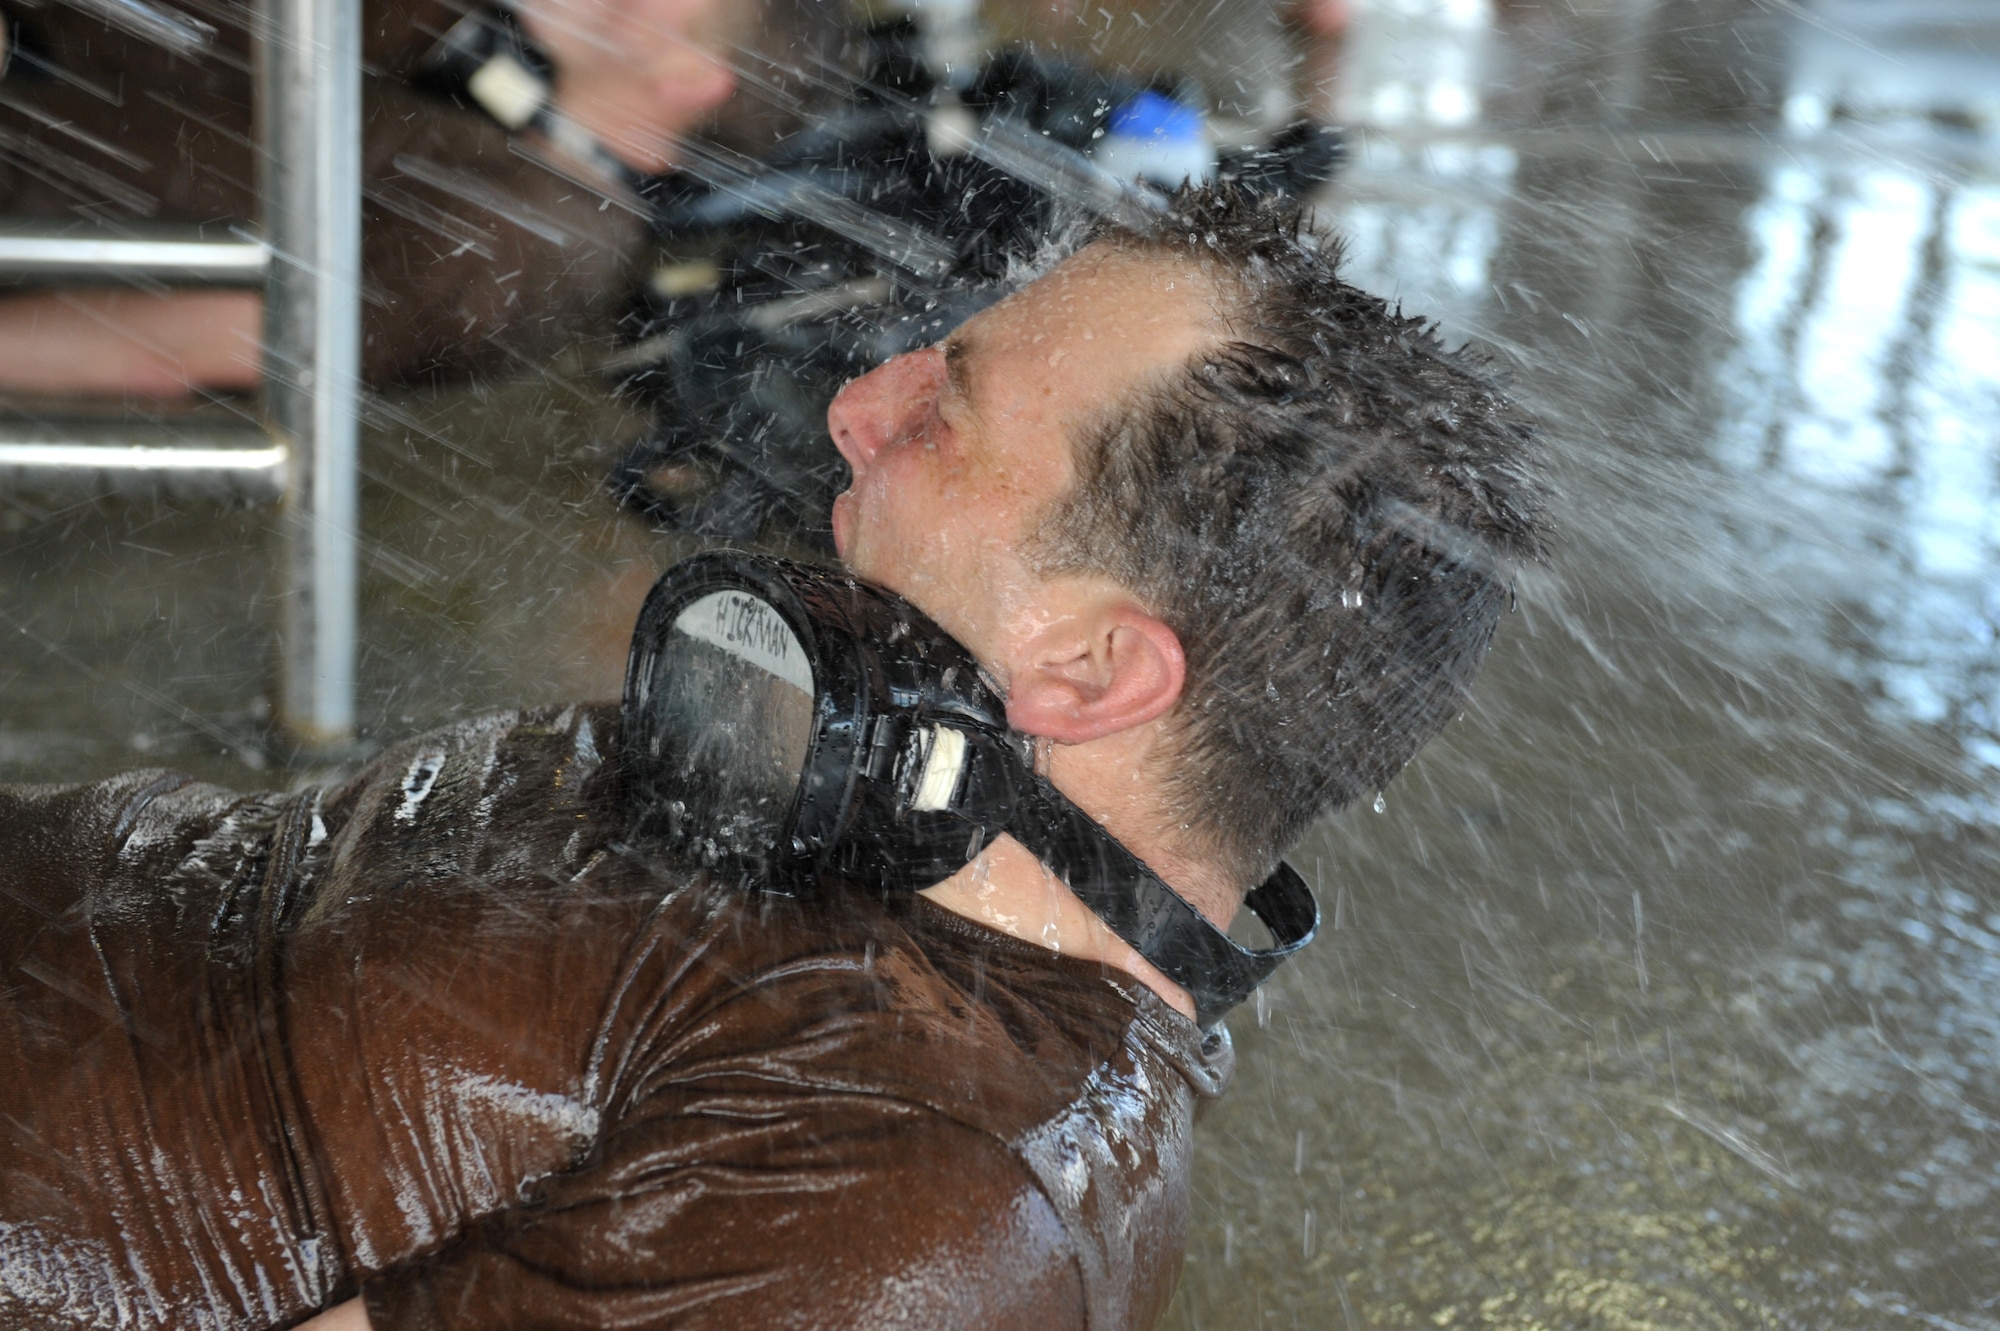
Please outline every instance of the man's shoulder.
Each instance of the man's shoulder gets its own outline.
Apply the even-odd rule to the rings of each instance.
[[[549,1319],[617,1321],[639,1302],[702,1293],[689,1325],[906,1325],[1028,1327],[1149,1325],[1171,1293],[1186,1225],[1188,1137],[1195,1100],[1218,1087],[1215,1050],[1154,996],[1101,970],[975,927],[919,898],[892,899],[836,882],[791,898],[697,875],[671,879],[600,985],[610,1000],[591,1046],[601,1130],[586,1162],[542,1184],[531,1207],[468,1248],[371,1285],[370,1300],[385,1317],[502,1296],[549,1300]],[[585,876],[619,874],[637,862],[624,857]]]
[[[326,841],[319,872],[324,882],[344,884],[351,895],[370,895],[427,879],[570,875],[581,872],[623,828],[616,759],[618,716],[614,705],[572,706],[486,713],[416,736],[385,751],[320,801],[318,836]]]
[[[1170,1296],[1186,1230],[1192,1120],[1199,1102],[1221,1092],[1230,1075],[1227,1037],[1207,1038],[1143,987],[1097,964],[1066,958],[975,925],[920,898],[886,899],[860,888],[828,883],[816,898],[786,900],[743,889],[692,888],[664,908],[659,925],[682,949],[660,957],[659,968],[704,968],[677,999],[682,1019],[656,1026],[662,1058],[627,1063],[646,1070],[645,1102],[628,1102],[622,1116],[628,1142],[651,1140],[653,1160],[692,1159],[714,1148],[693,1138],[724,1122],[732,1150],[756,1141],[752,1170],[837,1141],[843,1166],[879,1200],[851,1205],[891,1207],[872,1225],[924,1221],[944,1244],[953,1216],[935,1179],[1018,1230],[1015,1239],[1044,1253],[1047,1224],[1058,1226],[1094,1326],[1149,1326]],[[912,1171],[927,1178],[919,1196],[930,1210],[894,1211],[892,1193],[912,1183]],[[664,1009],[640,981],[619,987],[651,1021]]]
[[[918,896],[888,895],[832,878],[795,897],[715,880],[697,879],[665,895],[655,929],[677,942],[670,955],[679,983],[702,992],[710,1019],[699,1028],[709,1058],[796,1041],[824,1078],[867,1080],[880,1092],[919,1102],[1015,1140],[1079,1097],[1112,1066],[1147,1068],[1144,1096],[1175,1089],[1198,1099],[1219,1093],[1228,1075],[1220,1047],[1137,983],[1112,968],[1049,951],[966,920]]]
[[[244,853],[262,854],[282,814],[285,796],[272,793],[244,795],[171,771],[146,769],[73,785],[0,785],[0,970],[46,922],[81,904],[97,909],[115,902],[146,912],[173,911],[187,891],[213,886]]]
[[[380,785],[385,780],[404,773],[427,757],[434,763],[471,761],[487,772],[504,763],[518,770],[540,767],[551,771],[565,767],[595,768],[617,744],[619,708],[615,703],[578,704],[504,709],[483,712],[437,726],[384,748],[336,789],[327,802],[334,804]]]

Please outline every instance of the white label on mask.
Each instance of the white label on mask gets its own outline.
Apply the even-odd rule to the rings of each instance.
[[[736,658],[756,666],[811,696],[813,692],[813,678],[810,664],[799,641],[786,621],[765,600],[739,591],[727,590],[706,594],[688,605],[675,619],[674,630],[718,648]]]
[[[910,807],[915,812],[948,810],[966,763],[968,746],[964,734],[954,729],[943,726],[932,726],[930,730],[930,743],[926,762]]]

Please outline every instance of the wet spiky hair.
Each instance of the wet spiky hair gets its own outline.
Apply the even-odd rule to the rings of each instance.
[[[1176,373],[1132,392],[1074,441],[1077,485],[1044,514],[1028,548],[1043,573],[1092,570],[1117,578],[1181,637],[1188,668],[1166,783],[1192,847],[1215,856],[1246,886],[1261,877],[1319,816],[1382,788],[1462,705],[1510,595],[1515,565],[1541,554],[1544,501],[1533,428],[1518,417],[1481,356],[1444,346],[1435,328],[1340,280],[1341,244],[1306,220],[1296,202],[1223,188],[1183,188],[1156,226],[1102,225],[1085,239],[1131,254],[1199,267],[1223,292],[1224,328]]]

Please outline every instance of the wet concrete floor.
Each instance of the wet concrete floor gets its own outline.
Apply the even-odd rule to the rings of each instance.
[[[1717,0],[1491,6],[1382,0],[1358,11],[1333,100],[1360,130],[1355,163],[1325,201],[1350,236],[1359,280],[1490,344],[1547,425],[1563,497],[1560,551],[1526,579],[1476,703],[1384,796],[1330,822],[1295,857],[1323,894],[1326,935],[1237,1019],[1239,1086],[1201,1125],[1195,1232],[1170,1327],[2000,1328],[2000,174],[2000,6],[1970,3],[1768,6]],[[595,488],[612,442],[638,427],[576,372],[530,383],[384,404],[367,438],[362,686],[369,735],[382,741],[489,705],[610,693],[635,596],[682,548],[613,516]],[[259,751],[272,622],[270,515],[193,503],[0,497],[0,778],[71,778],[166,762],[244,785],[305,780]]]
[[[1369,283],[1492,343],[1549,425],[1564,494],[1561,552],[1523,587],[1476,706],[1386,792],[1385,812],[1349,811],[1294,858],[1317,873],[1333,927],[1239,1028],[1244,1082],[1203,1128],[1200,1225],[1172,1326],[2000,1327],[2000,423],[2000,159],[1989,89],[2000,88],[2000,15],[1990,6],[1771,9],[1668,4],[1597,9],[1516,6],[1445,41],[1357,29],[1345,98],[1397,112],[1332,196]]]

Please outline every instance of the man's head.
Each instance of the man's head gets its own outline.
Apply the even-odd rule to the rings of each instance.
[[[1302,225],[1295,206],[1216,191],[1186,191],[1154,230],[1100,229],[1080,251],[931,350],[893,361],[843,391],[828,419],[857,479],[836,509],[836,540],[854,570],[910,596],[1002,677],[1016,726],[1066,744],[1124,740],[1183,858],[1214,863],[1240,887],[1256,880],[1317,816],[1383,786],[1461,705],[1508,595],[1513,563],[1539,550],[1540,493],[1530,467],[1531,435],[1470,356],[1445,350],[1433,331],[1337,279],[1338,245]]]

